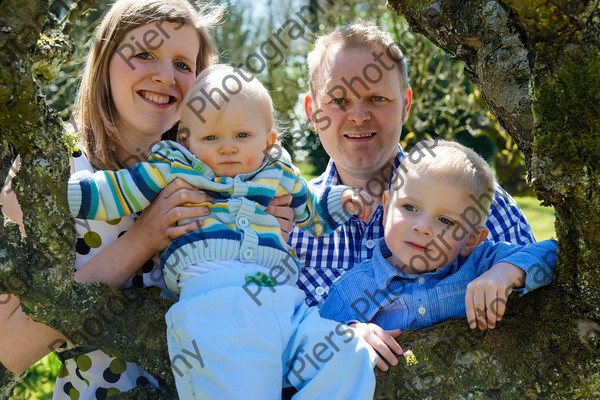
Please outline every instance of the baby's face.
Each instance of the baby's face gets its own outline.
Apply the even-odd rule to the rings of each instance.
[[[417,171],[410,171],[403,175],[404,183],[396,188],[392,195],[384,197],[384,234],[386,244],[393,254],[388,260],[391,265],[405,273],[416,274],[431,272],[454,261],[460,255],[467,255],[472,250],[470,241],[475,239],[473,229],[469,226],[468,219],[474,220],[469,212],[474,205],[464,190],[452,182],[435,178],[425,172]]]
[[[258,100],[242,96],[234,96],[223,106],[221,112],[211,105],[203,115],[205,122],[203,122],[192,113],[186,113],[186,118],[182,122],[182,126],[189,129],[190,135],[185,144],[191,152],[214,171],[217,176],[233,177],[239,174],[249,173],[257,169],[263,161],[266,155],[265,149],[275,142],[276,135],[271,129],[270,117]]]

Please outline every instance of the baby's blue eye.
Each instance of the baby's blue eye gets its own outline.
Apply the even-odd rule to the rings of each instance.
[[[240,138],[246,138],[250,136],[248,133],[244,132],[241,132],[237,134],[237,137]]]
[[[204,137],[203,140],[208,141],[218,140],[217,139],[217,137],[213,135],[211,135]]]
[[[438,219],[442,224],[447,225],[453,225],[454,223],[453,221],[445,217],[442,217]]]

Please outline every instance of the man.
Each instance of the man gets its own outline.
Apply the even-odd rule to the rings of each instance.
[[[298,284],[306,293],[310,305],[323,303],[333,281],[354,266],[372,257],[376,241],[383,236],[381,196],[388,189],[393,176],[392,171],[400,166],[405,154],[398,144],[402,127],[408,116],[412,101],[412,91],[408,83],[405,57],[389,35],[370,23],[356,21],[316,40],[315,48],[308,57],[310,91],[305,100],[305,108],[308,119],[315,128],[323,146],[330,157],[329,165],[321,176],[310,182],[315,187],[343,184],[368,191],[374,201],[371,218],[365,222],[353,218],[329,236],[314,238],[294,228],[289,242],[296,252],[304,268]],[[535,241],[530,228],[518,205],[498,186],[486,225],[492,240],[525,244]],[[390,350],[400,354],[401,350],[393,338],[400,334],[399,330],[385,331],[372,324],[358,324],[357,327],[384,359],[395,365],[397,360]],[[387,366],[381,358],[376,365],[386,371]],[[483,319],[477,322],[481,330],[487,328]],[[443,244],[444,238],[438,237],[437,241]]]

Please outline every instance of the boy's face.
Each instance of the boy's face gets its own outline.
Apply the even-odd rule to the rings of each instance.
[[[192,113],[186,113],[182,121],[182,126],[189,129],[189,138],[182,138],[183,144],[197,157],[214,171],[217,176],[233,177],[239,174],[249,173],[257,169],[263,161],[266,155],[265,149],[274,143],[276,138],[275,132],[271,130],[271,118],[265,106],[258,100],[242,96],[229,97],[229,102],[223,104],[220,111],[210,105],[203,115],[205,122],[203,122]]]
[[[405,183],[398,186],[395,193],[384,195],[384,234],[386,244],[393,254],[388,260],[391,265],[405,273],[416,274],[431,272],[454,261],[460,255],[467,256],[487,236],[487,230],[482,227],[471,229],[465,219],[465,209],[475,206],[463,189],[452,182],[435,178],[423,171],[410,171],[402,174]]]

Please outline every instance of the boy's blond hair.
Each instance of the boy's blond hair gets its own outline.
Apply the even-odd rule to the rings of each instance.
[[[184,134],[186,123],[191,118],[199,118],[202,122],[203,118],[199,108],[205,110],[212,107],[220,112],[226,109],[227,103],[240,96],[253,99],[264,113],[264,117],[269,120],[269,130],[277,133],[277,122],[272,99],[267,89],[258,79],[248,72],[237,67],[224,64],[213,64],[204,69],[197,77],[187,94],[183,102],[183,110],[179,127],[179,135]]]
[[[209,33],[209,29],[219,23],[222,15],[222,8],[204,6],[197,11],[187,0],[120,0],[113,4],[96,30],[88,55],[80,86],[77,95],[73,114],[82,140],[82,148],[92,165],[97,169],[114,170],[119,168],[117,157],[118,149],[123,148],[123,141],[117,125],[116,115],[109,82],[109,63],[119,44],[131,30],[141,26],[159,21],[188,24],[196,29],[200,43],[196,66],[197,73],[218,59],[216,47]]]
[[[395,172],[390,191],[395,194],[404,182],[404,176],[411,171],[423,172],[433,175],[437,178],[452,182],[465,191],[467,195],[477,205],[473,208],[478,214],[482,226],[486,221],[494,194],[496,182],[492,170],[486,161],[473,150],[458,143],[444,140],[432,139],[418,142],[410,151]]]
[[[330,68],[331,56],[338,50],[363,50],[384,51],[394,63],[399,74],[403,92],[410,87],[408,80],[406,59],[400,48],[393,40],[390,34],[384,31],[374,24],[357,18],[352,23],[339,27],[332,32],[317,39],[314,49],[308,54],[307,59],[309,75],[309,88],[314,99],[323,84],[324,69]]]

